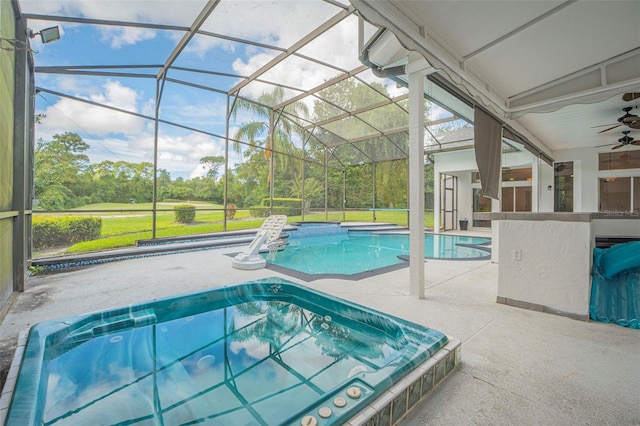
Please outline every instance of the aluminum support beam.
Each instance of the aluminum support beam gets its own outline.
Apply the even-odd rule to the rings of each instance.
[[[335,15],[323,24],[298,41],[290,48],[280,54],[256,71],[250,76],[233,87],[229,92],[229,94],[237,93],[244,87],[280,63],[300,49],[337,24],[342,21],[354,12],[356,10],[351,6],[346,10],[344,10]]]
[[[424,84],[425,74],[422,69],[409,73],[409,182],[409,218],[410,240],[410,295],[420,299],[424,298],[425,279],[424,250],[425,245],[424,236],[424,112]]]
[[[221,0],[209,0],[198,16],[192,24],[189,30],[183,37],[168,57],[162,69],[158,73],[157,77],[159,80],[163,78],[168,70],[191,40],[197,33],[200,28],[206,21],[220,1]]]

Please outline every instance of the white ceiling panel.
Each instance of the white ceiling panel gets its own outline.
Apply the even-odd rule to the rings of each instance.
[[[625,126],[600,134],[596,125],[614,124],[625,106],[634,107],[633,114],[640,115],[639,100],[629,102],[622,99],[622,93],[640,92],[640,1],[594,0],[539,1],[405,1],[350,0],[366,15],[370,14],[377,23],[394,31],[405,46],[410,46],[439,65],[438,74],[471,99],[473,103],[484,106],[525,134],[543,149],[556,150],[580,147],[591,147],[616,142],[623,130],[631,130],[630,136],[640,139],[640,130],[629,129]]]

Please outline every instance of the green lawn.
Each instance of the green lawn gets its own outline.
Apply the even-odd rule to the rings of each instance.
[[[133,246],[141,239],[152,238],[152,203],[128,204],[105,203],[84,206],[66,214],[98,216],[102,218],[102,226],[101,239],[78,243],[66,249],[64,253],[81,253]],[[156,237],[168,237],[218,232],[223,231],[223,211],[212,211],[223,207],[220,205],[201,202],[189,202],[196,207],[196,216],[194,224],[186,224],[175,222],[173,206],[181,203],[158,203],[158,209],[167,209],[167,211],[158,211],[156,215]],[[236,230],[256,228],[263,224],[264,218],[251,218],[248,210],[237,209],[234,219],[227,221],[227,230]],[[367,222],[373,221],[372,211],[347,211],[343,217],[343,212],[330,212],[327,218],[330,221]],[[376,211],[376,222],[395,223],[403,226],[407,225],[407,211]],[[325,221],[325,213],[305,214],[304,221]],[[425,212],[425,227],[433,228],[433,212]],[[287,221],[292,222],[300,221],[302,216],[290,216]],[[101,210],[101,212],[90,213],[85,210]],[[34,253],[34,257],[39,257],[40,253]],[[41,215],[35,210],[34,214]]]

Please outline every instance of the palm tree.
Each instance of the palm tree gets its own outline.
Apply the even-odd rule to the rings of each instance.
[[[285,90],[281,87],[277,87],[271,92],[262,94],[254,101],[238,98],[232,112],[235,120],[238,112],[243,110],[252,113],[256,120],[242,125],[234,135],[233,147],[236,153],[240,153],[240,142],[247,142],[253,146],[264,143],[264,152],[269,164],[269,171],[267,178],[269,189],[270,199],[274,199],[275,189],[273,176],[275,166],[273,154],[276,150],[284,154],[277,157],[281,167],[285,170],[289,167],[289,157],[297,157],[298,152],[292,140],[295,128],[300,128],[294,124],[295,117],[308,117],[308,109],[306,105],[297,101],[286,106],[282,111],[291,114],[286,116],[282,115],[275,116],[272,106],[282,104],[285,100]]]
[[[235,132],[233,145],[234,149],[239,154],[241,147],[240,141],[255,145],[264,144],[266,158],[270,158],[272,152],[276,149],[286,154],[280,160],[284,166],[289,155],[294,155],[297,151],[292,141],[295,126],[290,117],[301,117],[305,118],[309,115],[307,105],[297,102],[287,105],[283,111],[292,115],[290,116],[274,117],[274,110],[269,106],[281,104],[285,101],[285,90],[281,87],[277,87],[271,92],[262,94],[254,101],[238,98],[233,111],[233,117],[236,118],[238,111],[246,111],[252,113],[257,120],[244,124]]]

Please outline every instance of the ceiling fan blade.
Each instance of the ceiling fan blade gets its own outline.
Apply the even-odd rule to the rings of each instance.
[[[622,97],[623,100],[625,101],[629,101],[634,100],[640,98],[640,92],[630,92],[628,93],[624,93]]]
[[[607,143],[609,144],[604,144],[595,146],[594,148],[606,147],[608,146],[615,145],[615,143]]]
[[[634,129],[640,129],[640,120],[637,120],[631,123],[627,124],[628,127]]]
[[[612,148],[611,149],[613,150],[618,149],[624,146],[624,144],[620,144],[616,146]]]
[[[603,133],[618,127],[623,124],[619,123],[621,124],[617,124],[604,130],[597,132],[599,133]]]
[[[594,126],[591,126],[591,128],[595,128],[604,127],[608,126],[619,125],[619,123],[609,123],[611,124],[606,124]]]
[[[640,140],[637,140],[630,142],[631,146],[632,145],[640,146]]]

